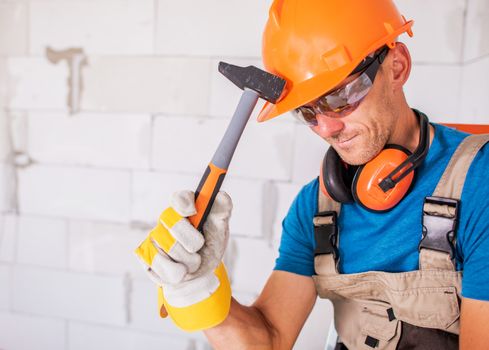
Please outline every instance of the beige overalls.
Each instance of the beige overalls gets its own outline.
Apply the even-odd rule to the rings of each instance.
[[[334,315],[335,325],[342,347],[350,350],[361,349],[458,349],[458,342],[462,271],[456,271],[454,255],[456,227],[459,203],[466,175],[472,161],[479,150],[489,139],[489,135],[471,135],[464,139],[453,155],[432,196],[426,197],[423,209],[423,232],[419,247],[419,270],[409,272],[393,273],[377,271],[349,274],[338,274],[338,253],[339,235],[336,219],[340,209],[340,204],[332,201],[319,191],[318,202],[318,213],[314,219],[316,244],[314,279],[318,295],[331,300],[334,306]]]

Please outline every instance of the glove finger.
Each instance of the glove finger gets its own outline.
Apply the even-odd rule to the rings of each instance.
[[[228,219],[230,218],[233,206],[231,198],[226,192],[220,190],[216,196],[212,207],[208,217],[218,217],[222,219]]]
[[[163,251],[168,253],[177,242],[176,238],[159,222],[156,227],[150,232],[148,237],[154,245]]]
[[[161,280],[162,284],[176,284],[182,281],[187,273],[187,268],[184,264],[173,261],[170,257],[163,252],[160,251],[160,254],[156,255],[150,268],[151,271],[155,273],[159,280]]]
[[[194,228],[190,222],[179,214],[171,206],[162,213],[159,220],[161,224],[165,226],[170,232],[172,237],[174,237],[189,253],[194,253],[201,249],[205,242],[203,235],[199,231]]]
[[[202,275],[214,270],[219,264],[223,257],[228,240],[227,230],[222,230],[219,232],[206,230],[207,226],[208,228],[209,221],[203,226],[206,231],[207,238],[206,243],[204,247],[199,253],[201,257],[201,262],[198,270],[186,276],[185,279],[191,279]]]
[[[216,197],[216,201],[204,225],[204,231],[206,239],[205,248],[201,250],[212,251],[210,252],[221,259],[228,241],[229,231],[229,226],[228,222],[230,218],[232,209],[232,202],[230,196],[224,192],[220,192]]]
[[[151,280],[156,284],[161,285],[164,283],[177,283],[181,281],[187,273],[188,269],[184,264],[173,261],[158,245],[152,238],[150,234],[141,244],[136,250],[137,255],[144,266]]]
[[[199,267],[201,263],[201,256],[196,253],[191,253],[186,250],[181,244],[177,243],[169,250],[168,255],[175,261],[184,264],[187,268],[188,272],[191,273],[195,272]]]
[[[158,251],[153,244],[150,236],[148,235],[144,241],[136,248],[135,252],[137,256],[138,256],[140,260],[145,266],[147,268],[151,266],[154,258],[158,253]]]
[[[172,194],[170,201],[171,205],[180,215],[184,217],[188,217],[193,215],[197,213],[195,206],[195,197],[194,192],[186,190],[182,191],[178,191]]]
[[[176,262],[184,264],[187,268],[189,272],[195,272],[201,264],[201,258],[199,254],[190,252],[185,249],[173,236],[162,224],[158,224],[156,228],[151,231],[150,236],[152,245],[163,254],[165,253]],[[197,230],[198,235],[202,236]],[[154,263],[152,261],[149,266]]]
[[[190,253],[186,255],[180,251],[184,250],[182,247],[166,228],[160,223],[149,233],[147,237],[135,251],[138,256],[147,267],[152,267],[154,259],[157,255],[167,253],[171,255],[176,246],[178,246],[177,250],[178,254],[173,254],[178,257],[187,257]],[[196,259],[195,257],[191,257],[187,260],[191,261],[191,269],[193,269],[193,263]],[[181,262],[177,259],[178,262]]]

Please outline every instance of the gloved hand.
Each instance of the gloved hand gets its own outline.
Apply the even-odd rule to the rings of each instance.
[[[232,208],[231,198],[225,192],[219,192],[216,197],[211,210],[203,226],[204,235],[197,231],[186,218],[195,214],[194,193],[190,191],[175,192],[171,199],[171,206],[161,214],[157,225],[137,249],[136,253],[144,264],[149,276],[158,286],[163,287],[160,296],[167,311],[178,326],[186,330],[194,330],[212,327],[223,321],[229,310],[231,295],[229,283],[224,266],[221,262],[229,236],[229,228],[228,224]],[[165,314],[163,309],[159,314]]]

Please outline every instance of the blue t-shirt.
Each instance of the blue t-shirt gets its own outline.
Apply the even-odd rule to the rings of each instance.
[[[409,192],[397,206],[388,212],[376,213],[366,210],[357,204],[343,204],[338,218],[339,230],[339,238],[340,272],[345,274],[369,271],[404,272],[418,270],[418,247],[422,234],[421,216],[424,198],[432,195],[440,178],[456,148],[467,135],[438,124],[432,124],[435,128],[435,135],[427,156],[423,162],[416,170],[414,183]],[[462,193],[457,234],[456,251],[457,270],[463,270],[462,295],[469,298],[489,301],[489,186],[488,182],[489,158],[489,146],[485,145],[476,156],[468,172]],[[317,210],[318,180],[315,180],[304,186],[293,202],[282,224],[283,230],[275,269],[310,276],[314,274],[314,255],[315,243],[312,220]]]

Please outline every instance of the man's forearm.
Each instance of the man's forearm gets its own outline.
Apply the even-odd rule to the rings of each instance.
[[[206,330],[205,334],[213,348],[218,350],[223,349],[272,349],[277,338],[276,333],[273,328],[268,322],[262,312],[257,308],[252,306],[250,307],[241,305],[233,298],[231,302],[231,307],[229,315],[223,323],[213,328]]]

